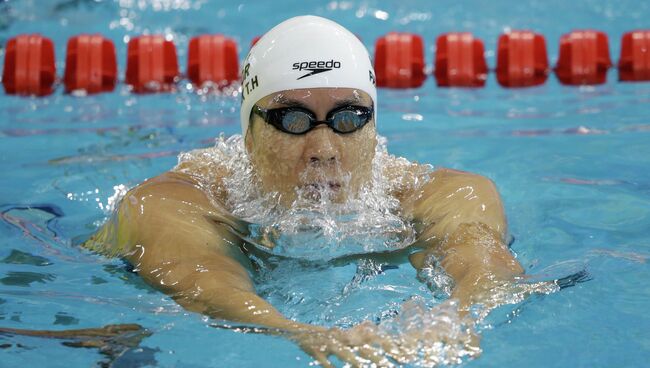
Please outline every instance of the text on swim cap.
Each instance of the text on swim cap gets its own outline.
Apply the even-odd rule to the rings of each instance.
[[[249,74],[250,63],[247,63],[244,68],[242,80],[242,100],[244,100],[248,94],[254,90],[259,85],[258,80],[257,74],[248,80]]]
[[[301,71],[304,70],[308,70],[316,68],[322,68],[333,69],[333,68],[337,69],[341,67],[341,63],[337,61],[332,60],[328,61],[314,61],[294,63],[292,69]]]
[[[327,61],[306,61],[293,63],[292,68],[294,70],[302,71],[303,70],[307,70],[311,72],[296,79],[298,80],[320,73],[329,71],[341,68],[341,62],[332,60]]]

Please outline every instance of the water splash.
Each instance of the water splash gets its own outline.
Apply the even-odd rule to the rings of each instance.
[[[399,363],[419,367],[431,367],[462,364],[463,360],[475,357],[480,354],[479,339],[474,327],[474,321],[468,316],[459,316],[457,304],[453,301],[444,302],[430,308],[422,298],[416,297],[404,303],[401,308],[400,313],[394,318],[382,323],[377,326],[378,333],[382,336],[390,338],[393,346],[392,351],[393,359]]]
[[[388,167],[396,171],[415,164],[388,154],[384,137],[379,138],[373,162],[372,180],[357,193],[342,203],[332,202],[333,192],[327,186],[296,188],[297,198],[289,208],[280,205],[279,193],[263,193],[245,150],[242,137],[236,134],[228,138],[219,137],[212,148],[188,152],[180,155],[177,170],[199,175],[200,182],[211,193],[226,192],[228,210],[235,216],[251,223],[251,238],[259,239],[261,243],[270,247],[275,254],[300,258],[324,260],[348,254],[401,249],[415,241],[415,233],[411,220],[401,213],[400,203],[393,193],[399,188],[415,188],[423,183],[431,170],[430,166],[422,165],[421,173],[407,179],[395,176],[389,177],[385,175]],[[200,161],[205,169],[195,169]],[[309,176],[315,173],[302,173]]]
[[[332,200],[334,194],[327,185],[297,189],[297,198],[289,208],[282,206],[278,193],[264,193],[246,153],[242,137],[237,135],[228,138],[219,136],[214,147],[181,154],[176,170],[194,175],[208,193],[222,193],[228,210],[235,216],[251,223],[251,238],[266,246],[270,253],[287,257],[276,261],[275,267],[261,269],[257,277],[258,293],[278,307],[286,317],[310,323],[348,328],[351,335],[375,335],[390,343],[392,347],[384,352],[395,362],[411,366],[424,367],[460,364],[479,355],[481,351],[478,342],[482,323],[491,310],[505,304],[517,304],[530,294],[548,294],[559,290],[558,284],[542,280],[528,280],[494,285],[485,291],[485,297],[469,313],[459,312],[457,301],[449,299],[455,284],[435,257],[428,257],[424,266],[411,281],[396,281],[390,264],[359,261],[355,272],[348,267],[331,270],[326,261],[343,255],[401,249],[414,242],[416,233],[411,220],[401,212],[399,199],[393,194],[400,188],[416,188],[427,180],[431,172],[429,165],[419,174],[404,177],[385,175],[392,170],[402,173],[412,162],[387,154],[385,138],[379,137],[373,162],[372,181],[342,204]],[[383,293],[382,302],[375,305],[357,303],[378,290]],[[426,286],[424,293],[417,293],[419,282]],[[314,262],[303,263],[304,258]]]
[[[418,270],[417,275],[418,280],[425,284],[432,292],[436,298],[445,299],[450,297],[455,284],[453,279],[447,274],[441,264],[439,259],[433,255],[429,255],[425,261],[424,266]]]

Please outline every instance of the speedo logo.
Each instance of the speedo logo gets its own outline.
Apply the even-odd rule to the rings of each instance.
[[[341,63],[338,61],[330,60],[328,61],[309,61],[297,62],[293,64],[293,70],[303,71],[303,69],[310,72],[304,75],[296,79],[298,80],[317,74],[333,70],[334,69],[338,69],[341,67]]]

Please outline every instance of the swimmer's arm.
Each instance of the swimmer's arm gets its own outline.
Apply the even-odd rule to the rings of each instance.
[[[453,170],[443,169],[434,172],[430,181],[404,205],[410,211],[417,223],[420,242],[425,251],[412,255],[411,262],[418,269],[423,267],[427,255],[432,255],[438,259],[445,270],[454,280],[455,284],[451,297],[459,300],[461,310],[466,310],[473,304],[482,302],[486,292],[500,283],[511,281],[518,275],[524,273],[522,267],[511,253],[505,241],[507,225],[502,203],[497,189],[490,180],[482,176]]]
[[[287,319],[262,298],[256,295],[249,273],[251,263],[238,246],[240,240],[223,226],[215,224],[210,218],[218,217],[223,210],[213,204],[190,176],[178,173],[167,173],[150,180],[130,191],[121,202],[117,213],[107,226],[117,234],[106,238],[123,244],[106,244],[107,248],[116,247],[147,283],[169,295],[187,310],[205,314],[210,317],[286,330],[297,328],[298,324]]]

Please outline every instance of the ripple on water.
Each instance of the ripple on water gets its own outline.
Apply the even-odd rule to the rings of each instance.
[[[625,193],[619,193],[606,196],[597,201],[589,200],[571,206],[567,206],[555,214],[560,218],[575,226],[588,227],[595,227],[604,230],[618,230],[633,229],[646,226],[650,218],[650,202],[645,198]]]

